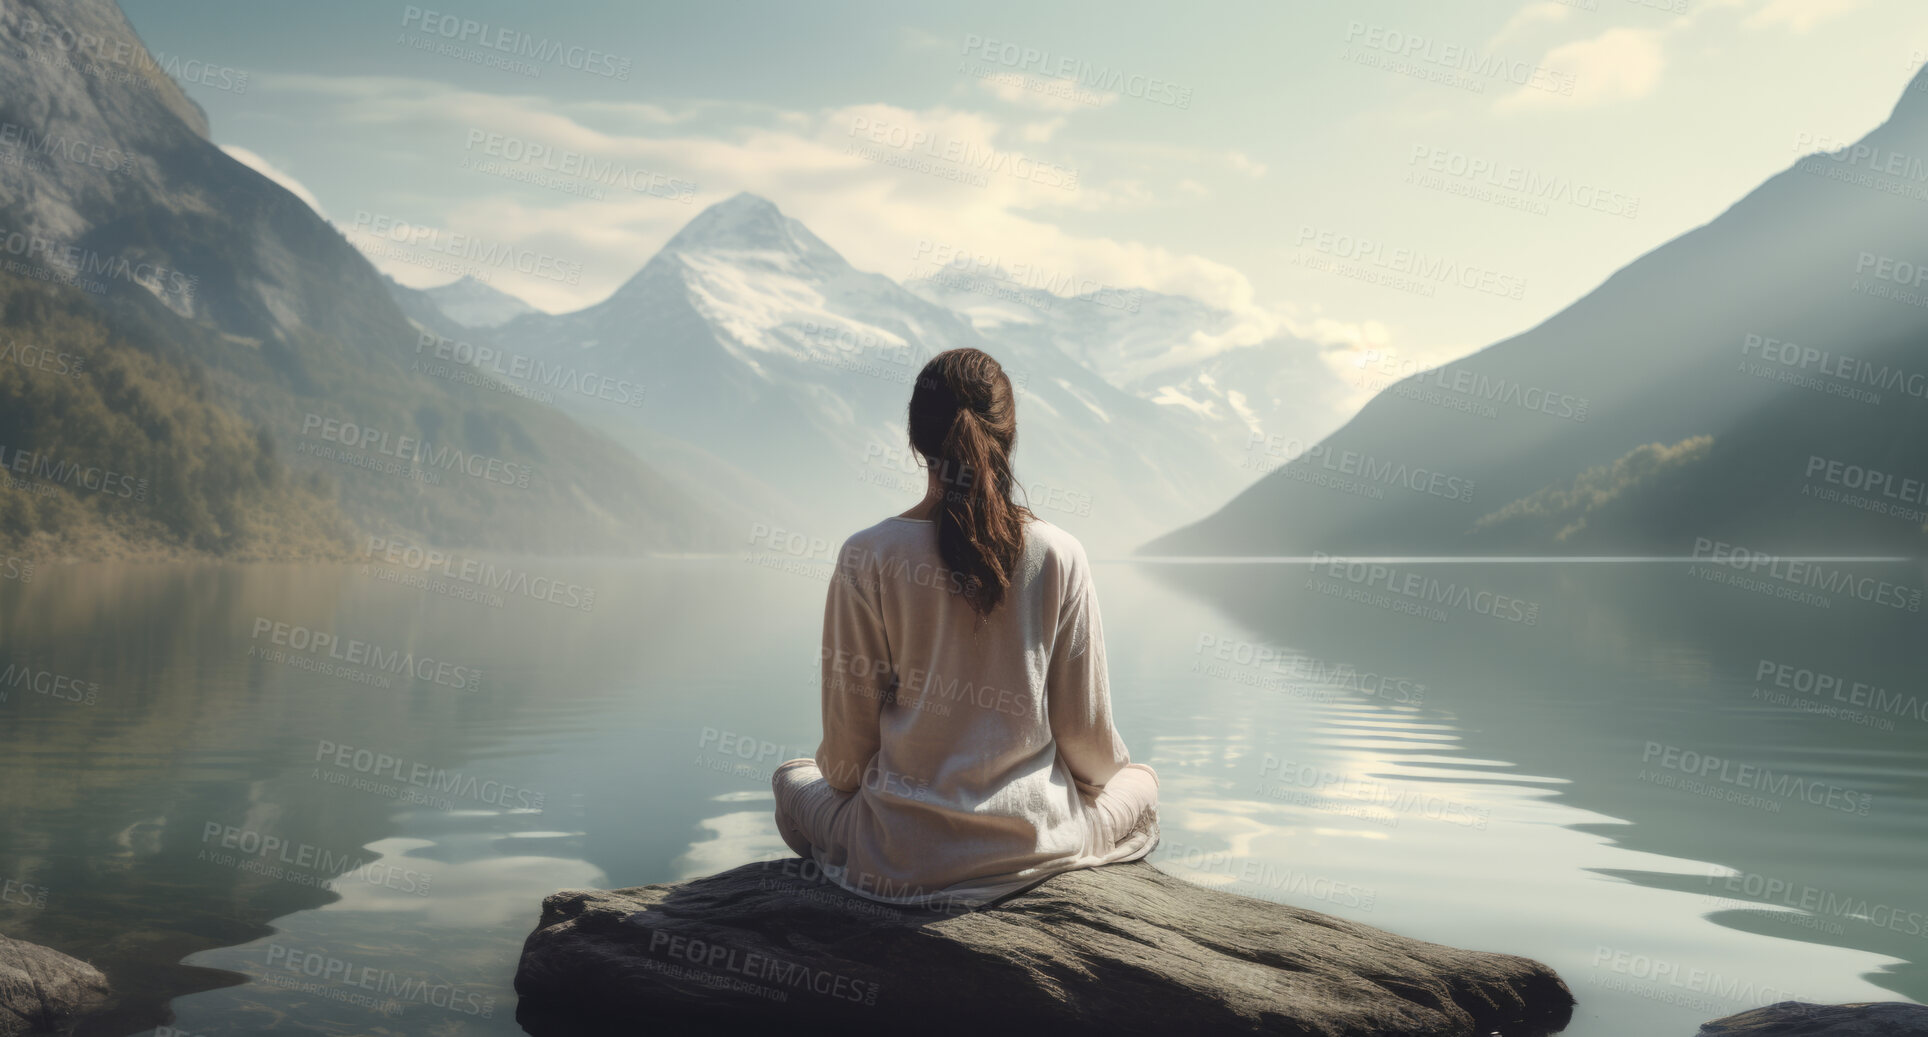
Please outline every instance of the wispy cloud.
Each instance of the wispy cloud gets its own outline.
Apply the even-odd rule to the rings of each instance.
[[[703,205],[745,190],[770,198],[814,228],[861,268],[901,276],[917,241],[935,239],[1082,274],[1101,282],[1198,297],[1228,305],[1251,306],[1252,284],[1242,272],[1207,257],[1067,230],[1060,222],[1067,215],[1187,203],[1211,192],[1214,176],[1244,180],[1265,176],[1267,166],[1240,151],[1169,147],[1105,154],[1104,146],[1061,144],[1065,117],[1014,119],[965,107],[912,108],[872,102],[815,110],[781,110],[689,102],[701,115],[662,105],[585,104],[522,94],[492,94],[430,81],[369,77],[278,76],[269,85],[331,108],[330,117],[362,126],[370,158],[434,181],[460,176],[468,189],[435,194],[399,185],[357,207],[387,215],[557,255],[581,264],[581,281],[572,285],[502,270],[494,283],[544,309],[562,312],[597,302],[625,280]],[[468,158],[525,153],[533,146],[640,166],[694,187],[686,205],[638,191],[606,190],[598,197],[557,193],[463,168]],[[437,283],[450,275],[375,253],[371,261],[407,284]],[[1087,158],[1105,169],[1106,176],[1085,168]]]
[[[1661,29],[1613,28],[1591,38],[1560,45],[1548,51],[1538,64],[1557,76],[1571,76],[1572,87],[1569,93],[1526,86],[1500,99],[1495,106],[1501,110],[1562,109],[1597,106],[1641,99],[1652,95],[1661,82],[1665,61]]]
[[[289,191],[306,204],[315,212],[325,217],[326,213],[318,199],[307,187],[294,177],[251,150],[235,145],[223,145],[222,150],[233,158]]]

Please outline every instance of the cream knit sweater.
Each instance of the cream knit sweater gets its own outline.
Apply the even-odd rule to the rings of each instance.
[[[1075,537],[1042,519],[1027,522],[1021,562],[1003,602],[983,624],[959,592],[963,577],[945,568],[931,521],[895,517],[850,536],[838,556],[827,597],[822,650],[822,739],[815,761],[838,801],[813,840],[818,861],[839,885],[874,899],[907,904],[979,904],[1061,871],[1143,857],[1156,842],[1155,775],[1136,765],[1096,809],[1093,798],[1131,761],[1112,720],[1102,627],[1089,562]]]

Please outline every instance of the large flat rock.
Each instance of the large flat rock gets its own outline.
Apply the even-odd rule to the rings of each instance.
[[[1907,1002],[1886,1002],[1825,1005],[1789,1001],[1746,1011],[1704,1024],[1697,1037],[1928,1037],[1928,1007]]]
[[[0,936],[0,1037],[63,1033],[80,1013],[105,1001],[110,993],[107,979],[91,965],[45,947]]]
[[[1549,967],[1518,956],[1465,950],[1414,940],[1337,917],[1195,886],[1141,862],[1066,873],[988,910],[954,913],[900,909],[861,899],[823,881],[812,864],[792,859],[754,864],[688,882],[609,891],[569,890],[547,897],[539,927],[527,939],[516,980],[520,1021],[533,1034],[668,1033],[753,1026],[915,1034],[1264,1033],[1341,1037],[1547,1034],[1565,1025],[1574,1003],[1567,987]]]

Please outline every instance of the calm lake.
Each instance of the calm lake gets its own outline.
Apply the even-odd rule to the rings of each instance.
[[[385,565],[45,565],[0,583],[0,787],[0,931],[94,961],[124,993],[119,1010],[83,1033],[514,1034],[516,956],[550,891],[671,881],[786,853],[772,826],[767,779],[776,762],[815,750],[817,650],[827,564],[811,557],[748,556],[627,562],[524,560],[533,593],[478,599],[462,581]],[[1153,860],[1182,877],[1450,944],[1530,955],[1556,967],[1580,1000],[1571,1035],[1692,1034],[1701,1021],[1775,1000],[1928,999],[1928,649],[1921,616],[1856,592],[1817,593],[1779,575],[1683,562],[1384,563],[1383,570],[1266,559],[1222,564],[1101,563],[1097,569],[1116,711],[1133,755],[1161,772],[1164,842]],[[1852,576],[1846,586],[1920,591],[1928,575],[1919,563],[1816,563]],[[390,992],[302,970],[328,960]]]

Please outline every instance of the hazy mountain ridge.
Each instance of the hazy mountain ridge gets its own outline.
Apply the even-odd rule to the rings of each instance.
[[[60,3],[30,0],[0,11],[0,119],[31,130],[29,149],[0,181],[0,218],[54,244],[25,261],[30,276],[80,281],[101,313],[125,326],[147,323],[190,344],[166,362],[203,369],[212,406],[256,429],[272,466],[319,474],[338,487],[342,511],[362,529],[453,547],[544,552],[672,550],[718,546],[717,519],[661,475],[606,438],[584,430],[553,409],[435,370],[416,368],[420,332],[401,312],[373,267],[334,229],[286,191],[231,158],[207,141],[205,119],[148,57],[117,8],[105,0]],[[98,54],[67,54],[83,31]]]
[[[535,312],[535,307],[468,274],[453,282],[422,291],[444,315],[463,327],[494,327],[527,313]]]
[[[933,275],[907,282],[910,291],[962,314],[985,338],[999,342],[1026,340],[1064,352],[1120,390],[1157,405],[1167,419],[1213,441],[1226,483],[1220,492],[1228,496],[1254,480],[1253,440],[1310,441],[1330,432],[1343,399],[1353,392],[1326,367],[1324,346],[1284,334],[1253,338],[1238,316],[1197,299],[1142,290],[1102,289],[1069,298],[1015,283],[1008,275],[941,269]]]
[[[1889,156],[1928,152],[1924,79],[1919,75],[1887,122],[1850,150],[1800,159],[1712,221],[1647,254],[1541,325],[1436,371],[1414,374],[1381,393],[1340,430],[1310,449],[1272,454],[1275,471],[1211,517],[1146,546],[1155,554],[1398,554],[1599,549],[1682,555],[1701,537],[1783,552],[1914,552],[1922,548],[1921,524],[1812,491],[1834,462],[1879,470],[1901,481],[1928,479],[1928,443],[1921,435],[1928,384],[1928,315],[1911,286],[1894,283],[1897,261],[1918,262],[1928,219],[1928,173],[1899,177],[1880,171]],[[1535,536],[1517,543],[1471,533],[1480,518],[1652,443],[1671,444],[1711,435],[1703,478],[1684,481],[1680,496],[1652,504],[1668,517],[1627,514],[1624,529],[1590,522],[1584,545]]]
[[[965,317],[882,276],[855,268],[821,238],[762,198],[742,193],[701,212],[606,300],[571,314],[527,314],[498,327],[468,329],[461,341],[539,362],[565,380],[592,375],[642,387],[646,403],[630,409],[584,393],[556,393],[556,402],[627,444],[664,453],[667,439],[699,452],[691,478],[721,476],[767,492],[746,514],[750,521],[799,523],[826,541],[909,506],[921,496],[924,479],[905,443],[904,414],[914,376],[928,358],[945,349],[974,345],[1001,359],[1019,392],[1018,474],[1040,514],[1103,546],[1119,550],[1224,498],[1243,478],[1201,432],[1105,380],[1049,340],[983,334]]]
[[[1672,445],[1646,444],[1609,464],[1587,469],[1569,485],[1550,486],[1477,519],[1469,534],[1495,545],[1534,546],[1546,551],[1557,547],[1600,546],[1602,526],[1610,534],[1652,515],[1658,501],[1683,499],[1689,481],[1705,475],[1713,438],[1701,435]]]
[[[244,559],[337,558],[352,553],[351,528],[335,504],[334,486],[317,474],[294,478],[278,460],[270,436],[215,402],[211,384],[182,342],[168,334],[163,319],[145,320],[126,312],[110,325],[81,293],[0,274],[0,512],[0,551],[34,560],[170,557],[201,553]]]

